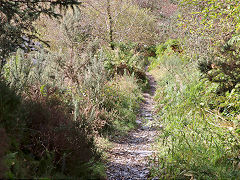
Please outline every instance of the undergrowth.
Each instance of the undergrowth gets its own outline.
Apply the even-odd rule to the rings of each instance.
[[[109,125],[109,129],[111,133],[111,137],[112,136],[116,135],[116,133],[120,133],[121,134],[128,131],[136,126],[136,122],[135,122],[141,98],[141,89],[138,84],[136,78],[135,80],[134,76],[128,76],[126,75],[122,76],[116,76],[113,80],[109,81],[105,88],[105,92],[104,96],[108,97],[104,103],[105,108],[109,111],[115,111],[117,116],[116,117]]]
[[[1,126],[10,139],[9,150],[5,152],[3,167],[7,169],[2,177],[11,178],[74,178],[79,177],[87,179],[105,177],[105,168],[101,160],[102,152],[103,151],[97,143],[97,139],[103,137],[113,138],[119,134],[123,134],[135,127],[136,116],[141,98],[141,90],[144,85],[144,81],[135,76],[134,72],[127,72],[127,68],[122,74],[109,75],[109,70],[104,67],[104,63],[108,61],[106,51],[101,50],[94,42],[86,54],[70,57],[62,51],[56,52],[48,52],[43,50],[37,52],[25,53],[19,50],[10,58],[4,68],[4,77],[5,81],[1,82],[0,101],[1,113],[0,120]],[[71,58],[71,62],[67,60]]]
[[[239,110],[237,114],[235,109],[230,110],[227,106],[223,106],[224,111],[218,111],[221,107],[217,102],[220,98],[217,94],[217,85],[211,83],[205,79],[201,79],[201,75],[197,69],[196,63],[184,60],[182,55],[178,53],[174,53],[174,55],[168,56],[161,56],[152,64],[154,75],[158,81],[158,88],[155,97],[157,103],[156,110],[159,117],[159,121],[163,124],[163,130],[159,137],[158,150],[159,152],[152,160],[155,165],[152,169],[152,175],[157,176],[162,179],[235,179],[240,176],[239,165],[240,165],[239,152],[240,148],[239,143]],[[239,93],[235,90],[221,98],[233,100],[231,105],[238,108],[239,100]],[[225,111],[233,116],[227,117]]]

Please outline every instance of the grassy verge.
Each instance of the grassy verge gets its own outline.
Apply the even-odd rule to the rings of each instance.
[[[159,116],[159,121],[163,124],[164,128],[159,138],[158,149],[159,153],[152,159],[155,165],[152,169],[152,175],[160,177],[162,179],[235,179],[240,177],[239,168],[240,163],[239,154],[239,136],[235,130],[234,119],[228,120],[220,114],[217,108],[210,108],[209,104],[213,103],[216,98],[214,91],[217,86],[201,79],[195,63],[184,61],[183,56],[173,52],[166,56],[160,56],[164,57],[153,67],[151,72],[158,81],[158,88],[155,97],[157,104],[156,110]]]

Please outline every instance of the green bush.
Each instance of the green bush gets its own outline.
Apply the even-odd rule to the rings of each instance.
[[[180,52],[182,51],[180,41],[176,39],[170,39],[164,43],[157,46],[156,49],[156,55],[159,56],[163,55],[166,52],[164,51],[168,51],[168,53],[173,52]]]
[[[95,171],[92,167],[97,160],[98,155],[95,150],[92,139],[79,124],[74,122],[72,116],[69,112],[71,109],[62,101],[63,97],[59,91],[52,92],[45,95],[41,94],[40,89],[28,89],[29,97],[24,96],[24,100],[12,89],[8,86],[5,82],[1,81],[0,86],[0,127],[5,129],[6,131],[1,134],[1,141],[3,146],[4,154],[1,154],[0,160],[1,162],[1,170],[4,166],[4,172],[1,172],[1,177],[8,178],[34,178],[49,177],[49,178],[57,176],[62,178],[65,177],[76,177],[97,178],[104,175],[104,171],[102,170]],[[7,137],[8,139],[8,146],[4,143]],[[93,161],[90,163],[91,158]]]
[[[240,25],[239,20],[239,4],[236,0],[220,2],[211,0],[207,0],[203,2],[192,1],[188,0],[182,0],[180,4],[182,5],[181,13],[179,16],[179,24],[182,28],[180,29],[184,32],[187,43],[186,45],[188,52],[192,57],[194,61],[199,61],[199,69],[208,80],[217,84],[218,84],[217,94],[224,95],[227,91],[229,92],[236,87],[240,80],[239,75],[240,68],[239,65],[239,29]]]
[[[218,93],[218,94],[222,94],[228,91],[230,92],[231,90],[236,89],[240,81],[240,63],[239,59],[240,55],[239,48],[240,36],[235,36],[230,39],[218,52],[214,54],[207,60],[203,60],[199,62],[199,68],[205,77],[209,79],[212,82],[219,84]]]
[[[176,39],[170,39],[164,43],[160,44],[156,46],[155,51],[156,57],[150,57],[149,60],[150,63],[149,70],[156,68],[162,62],[166,60],[164,59],[173,58],[181,58],[182,60],[186,60],[186,58],[184,58],[181,56],[175,57],[183,51],[181,45],[180,40]]]
[[[15,91],[7,85],[5,81],[1,80],[0,81],[0,125],[8,129],[16,128],[17,124],[16,123],[16,115],[18,112],[21,105],[21,99],[20,97],[16,95]]]
[[[132,76],[133,77],[125,75],[123,76],[117,76],[106,85],[102,95],[106,98],[102,105],[109,112],[114,112],[113,114],[112,121],[109,121],[106,128],[112,133],[117,132],[123,133],[130,129],[134,128],[136,124],[135,122],[136,120],[137,111],[139,108],[140,101],[142,97],[141,96],[141,89],[138,84],[136,79]]]
[[[239,144],[239,137],[236,132],[236,125],[234,122],[235,117],[227,120],[216,112],[218,107],[212,108],[208,106],[218,98],[214,92],[216,91],[216,85],[210,83],[204,80],[200,80],[200,74],[197,70],[197,65],[194,63],[187,63],[178,58],[174,58],[170,57],[163,60],[159,65],[159,71],[164,71],[160,81],[158,83],[158,88],[155,97],[157,104],[156,109],[158,113],[160,122],[164,127],[159,139],[158,156],[152,158],[156,166],[152,168],[152,175],[160,177],[162,179],[186,179],[190,178],[197,179],[234,179],[240,176],[238,167],[240,160],[238,156],[240,147]],[[224,100],[228,104],[231,100],[235,102],[235,96],[233,92],[229,101]]]
[[[44,177],[51,178],[80,177],[86,179],[104,177],[104,168],[99,158],[101,157],[101,150],[97,149],[95,139],[100,136],[119,133],[123,133],[135,127],[136,114],[139,107],[141,89],[138,81],[133,75],[125,74],[110,79],[103,65],[107,58],[104,51],[95,48],[93,43],[93,51],[89,46],[89,54],[76,56],[70,63],[68,60],[69,56],[63,52],[34,52],[27,54],[19,50],[8,61],[4,69],[4,77],[9,86],[4,86],[2,92],[8,92],[8,99],[5,98],[5,94],[1,94],[1,104],[5,112],[0,116],[4,118],[4,122],[1,118],[1,125],[11,122],[19,130],[16,137],[11,135],[11,151],[5,155],[5,163],[7,167],[6,178],[23,178]],[[11,134],[12,128],[6,132]],[[127,50],[127,56],[134,56],[133,54],[129,55]],[[17,89],[14,92],[8,89]],[[21,122],[21,126],[15,122]],[[14,108],[17,110],[14,115]]]
[[[11,151],[6,154],[5,159],[5,163],[8,169],[5,174],[5,178],[22,178],[45,177],[76,177],[97,178],[104,175],[104,171],[99,169],[95,173],[92,167],[94,162],[98,162],[99,155],[96,151],[93,141],[93,125],[89,127],[91,123],[89,113],[82,113],[89,107],[88,104],[84,104],[83,109],[79,108],[80,104],[75,102],[80,101],[79,98],[85,98],[83,102],[89,102],[89,99],[97,99],[101,90],[97,89],[101,85],[104,75],[100,69],[104,69],[102,65],[96,62],[96,58],[90,58],[91,62],[88,62],[84,68],[71,74],[67,62],[62,54],[53,54],[41,52],[34,52],[30,54],[26,54],[19,50],[14,57],[13,55],[4,68],[5,73],[4,76],[10,87],[6,86],[1,83],[1,108],[4,112],[1,115],[1,126],[7,128],[7,133],[11,135]],[[69,87],[64,83],[64,73],[69,73],[68,80],[73,83]],[[83,94],[85,89],[89,89],[86,99]],[[76,83],[83,78],[85,79],[80,84]],[[100,73],[97,79],[95,78],[96,72]],[[16,89],[16,91],[8,90],[12,88]],[[100,104],[95,101],[96,107]],[[82,114],[87,116],[76,116]],[[78,62],[74,68],[81,62]]]
[[[132,43],[128,44],[118,43],[120,44],[116,44],[116,49],[115,51],[105,50],[106,58],[105,63],[104,61],[104,66],[108,72],[111,77],[112,77],[116,74],[123,75],[125,72],[129,75],[135,75],[135,76],[140,82],[144,82],[145,83],[147,79],[146,76],[144,68],[145,68],[146,62],[143,52],[139,52],[142,50],[138,49],[137,45],[131,44]]]

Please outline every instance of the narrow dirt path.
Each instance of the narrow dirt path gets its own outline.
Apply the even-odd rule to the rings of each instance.
[[[153,97],[155,93],[156,89],[156,83],[154,79],[151,75],[147,74],[149,81],[150,86],[149,91],[143,94],[144,100],[141,105],[139,116],[136,122],[140,125],[138,127],[136,130],[129,132],[127,136],[126,136],[120,140],[113,142],[113,147],[109,153],[109,162],[107,165],[107,179],[112,180],[130,179],[132,180],[139,179],[143,180],[148,179],[149,173],[149,166],[148,159],[154,152],[152,146],[156,137],[158,132],[156,127],[154,125],[154,112],[153,114],[154,104]]]

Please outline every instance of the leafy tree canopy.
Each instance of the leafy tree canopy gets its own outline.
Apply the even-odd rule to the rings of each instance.
[[[1,23],[0,30],[0,60],[2,60],[8,56],[12,52],[19,48],[23,43],[32,39],[38,39],[36,31],[34,27],[33,22],[38,19],[42,15],[46,15],[52,18],[57,18],[61,17],[61,11],[71,7],[72,9],[74,5],[78,5],[82,3],[77,0],[11,0],[13,1],[5,0],[0,0],[0,25]]]
[[[201,60],[199,64],[199,67],[202,73],[211,81],[219,84],[218,93],[224,93],[233,89],[239,87],[240,77],[239,75],[240,71],[239,59],[240,55],[239,47],[240,49],[240,5],[239,0],[226,0],[222,1],[214,0],[205,0],[201,1],[193,0],[182,0],[183,7],[188,9],[187,13],[182,13],[179,17],[181,21],[180,25],[185,28],[187,33],[189,34],[190,44],[195,44],[192,46],[199,47],[193,52],[199,55]]]
[[[219,41],[224,43],[226,42],[221,40],[230,40],[226,36],[235,34],[240,32],[240,5],[239,0],[226,0],[222,1],[214,0],[205,0],[201,1],[195,0],[181,0],[182,7],[187,8],[189,13],[179,17],[182,21],[182,25],[186,27],[192,33],[196,33],[199,35],[207,37],[214,41]],[[215,44],[218,45],[220,44]]]

